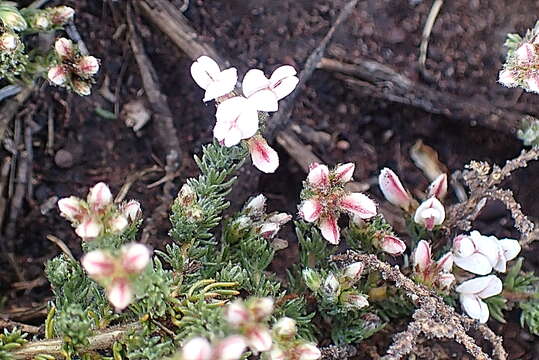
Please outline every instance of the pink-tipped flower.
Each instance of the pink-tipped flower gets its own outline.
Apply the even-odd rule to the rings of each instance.
[[[272,346],[272,338],[271,334],[268,329],[262,326],[251,326],[246,332],[246,338],[248,345],[252,351],[256,352],[265,352],[270,350]]]
[[[297,359],[300,360],[316,360],[320,359],[322,355],[320,350],[313,344],[306,343],[300,345],[296,347],[295,352],[297,355]]]
[[[98,278],[105,278],[112,275],[114,273],[115,265],[114,259],[108,254],[100,250],[94,250],[84,255],[81,260],[81,264],[90,277],[97,279]]]
[[[430,231],[437,225],[442,224],[445,219],[445,211],[444,207],[436,197],[431,197],[423,202],[416,210],[414,217],[414,221],[418,224],[423,225],[426,229]]]
[[[92,56],[84,56],[79,59],[75,65],[75,68],[78,75],[85,78],[90,77],[95,74],[99,71],[99,63],[98,59]]]
[[[142,212],[141,207],[139,202],[135,200],[129,200],[128,202],[123,204],[120,209],[122,213],[127,219],[131,221],[135,221],[139,219],[142,215]]]
[[[244,208],[249,214],[254,214],[252,215],[258,216],[262,215],[264,213],[266,204],[266,198],[264,195],[260,194],[250,200]]]
[[[349,279],[350,279],[352,284],[356,283],[361,278],[364,268],[364,263],[360,262],[356,262],[347,266],[344,270],[344,275]]]
[[[138,273],[144,270],[147,266],[150,261],[151,254],[151,250],[145,245],[138,243],[131,243],[122,247],[121,254],[121,263],[123,270],[127,273]]]
[[[296,335],[297,331],[296,321],[288,317],[283,317],[277,321],[274,325],[272,329],[277,336],[281,338],[292,338]]]
[[[412,262],[414,267],[415,279],[430,287],[434,287],[440,290],[445,291],[449,290],[455,279],[451,273],[453,265],[453,255],[449,252],[445,254],[436,262],[433,261],[431,253],[431,247],[425,240],[421,240],[418,244],[412,256]]]
[[[357,309],[361,309],[369,306],[369,303],[366,296],[362,294],[349,293],[342,296],[342,300],[343,300],[345,305],[349,307]]]
[[[88,194],[87,201],[91,208],[97,211],[102,209],[106,207],[112,203],[113,197],[111,192],[108,186],[104,182],[99,182],[90,189]]]
[[[249,308],[255,320],[256,321],[260,321],[268,317],[272,314],[274,307],[274,300],[270,297],[263,297],[255,299],[250,305]]]
[[[253,137],[258,130],[258,114],[255,108],[243,97],[238,96],[226,100],[218,105],[216,113],[216,124],[213,131],[214,137],[228,147],[236,145],[243,139],[247,139]]]
[[[118,312],[124,309],[131,303],[133,298],[133,294],[131,286],[127,280],[123,278],[117,278],[119,279],[114,279],[107,289],[107,298],[110,302],[115,308]]]
[[[236,68],[231,68],[221,71],[218,64],[212,59],[207,56],[201,56],[191,65],[191,74],[194,80],[202,89],[206,90],[203,101],[206,102],[223,96],[233,91],[237,82],[237,72]]]
[[[278,110],[278,101],[292,92],[298,84],[299,80],[296,76],[296,71],[292,66],[287,65],[277,68],[268,80],[262,71],[257,69],[252,69],[247,72],[243,80],[242,87],[243,93],[256,108],[261,111],[273,112]]]
[[[440,175],[429,185],[428,192],[428,197],[435,197],[440,200],[443,200],[447,193],[448,185],[447,178],[447,174],[444,173]]]
[[[309,172],[307,177],[307,181],[309,185],[314,187],[321,188],[325,188],[329,187],[330,183],[329,176],[329,170],[327,166],[316,163],[312,163],[309,167]]]
[[[123,232],[128,226],[129,224],[127,219],[124,215],[120,214],[112,218],[110,222],[110,230],[112,230],[112,232],[119,233]]]
[[[333,173],[335,180],[341,183],[346,183],[352,180],[355,168],[355,164],[353,163],[346,163],[336,167]]]
[[[80,220],[82,216],[87,212],[83,205],[81,199],[73,196],[68,197],[60,199],[57,204],[59,209],[62,216],[72,222],[75,222]]]
[[[280,229],[280,225],[276,223],[268,222],[262,224],[259,230],[259,234],[263,237],[269,239],[274,238],[272,237],[276,236]]]
[[[213,359],[218,360],[238,360],[242,355],[245,352],[247,345],[245,340],[242,336],[234,335],[226,338],[221,341],[215,346],[214,351]]]
[[[67,80],[67,72],[64,66],[62,65],[52,66],[48,71],[47,76],[48,80],[52,82],[54,84],[60,86],[65,84]]]
[[[319,227],[322,235],[326,240],[332,244],[337,245],[340,240],[340,229],[337,223],[337,219],[334,215],[330,214],[326,214],[319,219]]]
[[[473,319],[478,319],[482,323],[487,323],[489,316],[489,310],[487,304],[481,300],[500,294],[502,292],[503,286],[502,281],[497,277],[492,275],[480,277],[465,281],[454,289],[460,294],[460,303],[465,312]]]
[[[260,135],[256,135],[248,140],[248,146],[252,161],[254,166],[264,173],[273,173],[278,168],[279,164],[279,158],[277,152],[267,144],[266,140]]]
[[[99,236],[102,232],[103,228],[102,224],[93,217],[87,217],[76,227],[75,232],[78,236],[85,240],[91,240]]]
[[[517,80],[513,71],[509,70],[505,69],[507,70],[502,70],[499,74],[498,82],[507,87],[515,87],[517,84]]]
[[[250,317],[249,311],[247,309],[241,301],[236,301],[227,305],[225,309],[224,314],[226,321],[231,325],[237,327],[241,326],[249,321]]]
[[[408,192],[406,191],[397,175],[389,168],[385,168],[381,170],[379,177],[379,186],[384,196],[388,201],[394,205],[398,206],[407,211],[411,205],[412,199]]]
[[[316,199],[307,199],[301,204],[299,212],[301,217],[308,222],[313,222],[319,219],[323,209],[322,204]]]
[[[212,356],[212,349],[210,343],[204,338],[200,337],[196,337],[189,340],[183,345],[181,353],[181,360],[211,360]]]
[[[515,52],[516,57],[519,64],[527,64],[531,62],[535,59],[535,57],[537,54],[534,45],[529,43],[523,43]]]
[[[279,225],[283,225],[289,222],[292,218],[292,216],[286,213],[277,213],[275,214],[270,216],[265,220],[268,222],[270,222],[275,223]]]
[[[401,255],[406,249],[406,245],[403,241],[398,238],[394,236],[389,235],[385,235],[380,241],[380,249],[387,253],[391,255]]]
[[[362,219],[367,219],[371,218],[377,214],[376,205],[370,198],[365,195],[361,193],[350,193],[340,198],[339,206],[342,210],[346,211]]]
[[[70,58],[74,56],[74,46],[72,41],[68,39],[64,38],[60,38],[56,40],[55,45],[55,50],[58,55],[62,58]]]
[[[51,14],[52,21],[54,25],[63,25],[74,19],[73,18],[76,11],[72,8],[67,6],[59,6],[52,9]]]
[[[425,240],[421,240],[418,244],[413,254],[413,263],[416,268],[419,272],[423,272],[429,268],[433,261],[432,262],[431,248],[429,243]]]
[[[19,43],[19,39],[14,33],[4,32],[0,37],[0,51],[6,52],[10,52],[14,50],[18,47]]]

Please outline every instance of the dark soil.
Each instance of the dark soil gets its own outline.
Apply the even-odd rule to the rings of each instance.
[[[16,224],[15,258],[24,279],[19,279],[7,261],[1,258],[0,279],[4,313],[45,304],[51,295],[43,273],[43,263],[59,253],[59,249],[45,238],[52,233],[67,243],[77,257],[81,247],[68,223],[61,218],[54,207],[42,214],[40,207],[53,196],[85,195],[89,187],[98,181],[106,181],[116,193],[129,176],[139,171],[165,162],[151,122],[136,135],[120,118],[110,119],[98,115],[96,108],[117,114],[127,102],[144,96],[141,80],[126,38],[124,1],[66,0],[65,4],[77,9],[77,26],[92,54],[102,59],[102,70],[92,96],[81,98],[45,86],[31,98],[29,105],[35,107],[34,121],[40,129],[34,133],[33,198],[25,203]],[[416,81],[426,83],[434,89],[468,98],[480,97],[500,106],[538,115],[539,97],[496,84],[497,74],[504,60],[503,43],[508,32],[523,32],[534,25],[539,9],[539,2],[530,0],[454,0],[445,2],[432,31],[427,62],[428,77],[421,76],[417,66],[422,29],[432,3],[425,0],[362,0],[328,49],[328,55],[351,62],[366,58],[386,64]],[[381,167],[388,166],[397,171],[411,190],[422,191],[429,181],[410,159],[409,149],[419,139],[434,148],[450,171],[456,171],[473,159],[501,164],[519,153],[523,144],[516,138],[480,127],[462,125],[449,118],[430,114],[417,109],[357,95],[331,74],[317,70],[294,106],[293,123],[331,134],[332,144],[308,144],[327,164],[354,161],[357,165],[355,179],[369,182]],[[191,0],[186,15],[197,30],[236,66],[241,74],[251,67],[258,67],[269,72],[279,64],[290,64],[299,69],[328,29],[345,2],[341,0],[238,0],[216,1]],[[189,76],[190,61],[157,29],[144,24],[141,29],[146,50],[158,72],[163,92],[167,95],[185,157],[180,177],[174,179],[179,188],[185,179],[197,173],[191,156],[199,152],[203,144],[211,141],[214,107],[201,104],[202,93]],[[276,174],[262,177],[259,190],[268,196],[271,208],[295,212],[304,173],[282,148],[278,148],[282,163]],[[507,324],[489,323],[496,333],[503,335],[511,359],[539,359],[536,338],[519,327],[518,313],[509,313]],[[532,164],[504,184],[513,189],[525,212],[539,219],[539,200],[536,190],[539,164]],[[480,230],[500,236],[518,236],[506,211],[499,204],[490,203],[477,225]],[[163,176],[164,172],[154,172],[134,182],[127,197],[140,200],[147,218],[159,204],[160,186],[148,190],[147,185]],[[46,153],[48,111],[53,113],[55,128],[54,154],[64,149],[74,156],[74,163],[66,168],[58,167],[53,154]],[[374,337],[368,344],[380,345],[379,352],[387,345],[390,333],[384,332]],[[118,94],[115,102],[107,101],[98,89],[108,84],[110,92]],[[158,234],[149,240],[154,247],[161,247],[167,238]],[[441,345],[450,358],[455,358],[453,347]],[[382,202],[380,191],[374,186],[369,193]],[[40,317],[28,321],[38,324],[44,319]],[[532,258],[533,266],[539,266],[539,260]],[[292,249],[294,240],[291,231],[289,239]],[[170,0],[178,6],[184,1]]]

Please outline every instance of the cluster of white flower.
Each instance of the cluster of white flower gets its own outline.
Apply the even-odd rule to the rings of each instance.
[[[499,75],[499,81],[503,86],[512,87],[521,86],[525,89],[532,92],[539,93],[539,72],[537,69],[539,62],[539,36],[536,36],[531,42],[523,42],[514,52],[510,53],[504,68]]]
[[[223,146],[230,147],[239,144],[242,140],[246,140],[254,166],[266,173],[272,173],[278,168],[279,162],[278,154],[271,148],[260,134],[259,130],[260,126],[259,112],[273,112],[278,110],[278,101],[291,93],[297,85],[299,81],[296,70],[291,66],[287,65],[277,68],[268,79],[261,70],[255,69],[249,70],[244,77],[242,85],[243,96],[235,93],[236,84],[238,79],[236,68],[226,69],[222,71],[217,63],[212,59],[206,56],[201,56],[191,65],[191,74],[195,82],[205,91],[203,102],[215,100],[217,104],[216,123],[213,130],[214,136]]]
[[[520,253],[521,247],[518,241],[513,239],[502,239],[500,240],[493,236],[486,236],[482,235],[477,231],[473,231],[468,235],[459,235],[453,239],[453,246],[454,262],[456,266],[471,273],[479,275],[488,275],[493,269],[504,274],[507,268],[507,262],[515,258]],[[489,309],[483,299],[500,294],[503,288],[502,282],[496,275],[489,275],[466,280],[456,287],[456,291],[460,294],[460,301],[463,308],[469,316],[483,323],[487,321],[489,317]]]
[[[281,226],[292,220],[292,216],[286,213],[281,213],[277,212],[266,214],[266,196],[259,194],[248,201],[243,210],[245,214],[238,219],[238,222],[243,223],[249,227],[253,227],[257,233],[267,239],[273,239],[280,230]]]

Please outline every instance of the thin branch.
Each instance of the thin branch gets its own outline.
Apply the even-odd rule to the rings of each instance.
[[[421,71],[426,72],[426,61],[428,50],[428,46],[431,33],[435,22],[441,8],[443,4],[444,0],[435,0],[428,15],[423,31],[422,36],[420,47],[419,64]]]

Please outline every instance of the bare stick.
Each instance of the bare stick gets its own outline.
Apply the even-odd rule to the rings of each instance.
[[[40,331],[40,327],[29,325],[22,323],[17,322],[10,320],[6,320],[0,319],[0,328],[20,329],[21,331],[33,334],[38,334]]]
[[[67,245],[60,239],[57,237],[53,235],[50,234],[46,236],[47,239],[52,242],[56,245],[61,249],[63,253],[75,262],[77,262],[77,260],[75,259]]]
[[[420,69],[424,72],[427,70],[425,65],[428,51],[428,46],[431,33],[433,26],[441,8],[443,4],[444,0],[435,0],[428,15],[423,31],[422,36],[420,47],[419,63]]]

